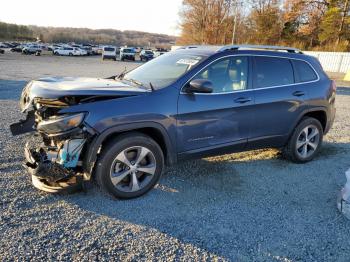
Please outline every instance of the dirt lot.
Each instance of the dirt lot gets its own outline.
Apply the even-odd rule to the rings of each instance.
[[[23,148],[26,137],[11,137],[8,125],[23,117],[18,108],[18,99],[22,88],[28,80],[42,76],[62,75],[104,77],[119,73],[126,67],[131,68],[140,63],[103,61],[96,57],[78,57],[27,56],[16,54],[0,55],[0,249],[0,260],[27,260],[31,258],[57,260],[134,260],[211,260],[216,259],[234,261],[350,261],[350,223],[336,210],[336,197],[345,180],[344,173],[350,166],[350,88],[338,88],[336,120],[332,130],[325,138],[323,149],[315,160],[303,165],[293,164],[282,159],[276,150],[262,150],[186,162],[168,169],[162,178],[158,187],[145,196],[135,200],[119,201],[103,194],[95,187],[84,193],[69,195],[51,195],[35,190],[21,165]]]

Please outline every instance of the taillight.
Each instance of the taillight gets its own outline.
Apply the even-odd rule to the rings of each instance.
[[[331,82],[331,87],[334,92],[336,92],[337,86],[336,87],[336,83],[333,79]]]

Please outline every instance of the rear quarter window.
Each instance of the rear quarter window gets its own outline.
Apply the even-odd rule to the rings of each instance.
[[[306,82],[313,81],[318,79],[318,77],[314,70],[307,62],[299,60],[293,60],[293,64],[295,69],[296,78],[296,82],[301,83]]]
[[[254,84],[255,88],[260,88],[280,86],[294,84],[294,74],[292,65],[289,59],[283,58],[258,56],[253,59],[255,60],[254,65]]]

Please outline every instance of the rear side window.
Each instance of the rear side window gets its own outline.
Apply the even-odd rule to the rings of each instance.
[[[255,59],[254,76],[255,88],[259,88],[279,86],[285,85],[294,84],[294,77],[293,68],[291,62],[287,59],[281,58],[257,56]]]
[[[317,76],[315,72],[309,64],[303,61],[299,60],[293,60],[296,76],[296,81],[300,83],[305,82],[307,82],[317,80],[318,77]]]

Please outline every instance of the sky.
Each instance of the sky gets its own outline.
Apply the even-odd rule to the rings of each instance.
[[[139,0],[63,0],[56,1],[38,0],[7,0],[1,2],[0,15],[0,21],[10,23],[30,25],[61,27],[81,27],[95,29],[106,29],[133,30],[174,35],[179,35],[179,30],[178,25],[179,19],[178,15],[183,0],[149,0],[145,1]]]

